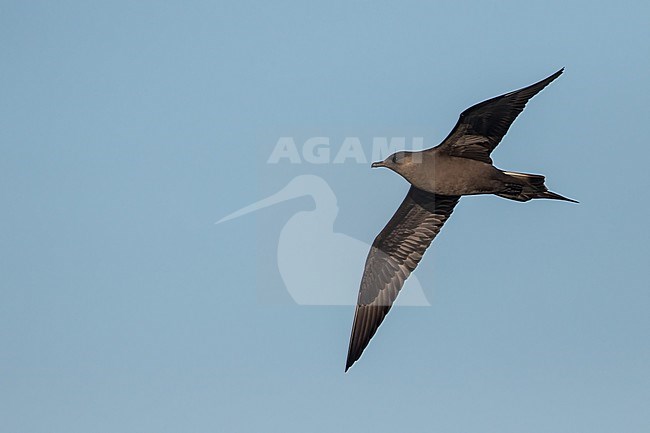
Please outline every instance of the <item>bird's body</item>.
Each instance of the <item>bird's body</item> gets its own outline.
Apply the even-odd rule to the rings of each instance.
[[[417,152],[398,152],[371,166],[389,168],[404,177],[412,186],[395,214],[374,241],[366,261],[357,303],[346,364],[346,371],[360,356],[393,304],[406,279],[416,267],[424,253],[453,211],[462,195],[492,194],[522,202],[540,198],[573,201],[546,189],[544,176],[500,170],[492,165],[491,153],[501,140],[514,120],[529,100],[564,71],[560,70],[547,78],[527,87],[480,103],[464,111],[453,130],[441,144],[433,148]]]
[[[502,172],[490,164],[475,160],[448,155],[435,148],[421,154],[422,162],[415,165],[414,174],[407,179],[412,185],[426,192],[443,195],[468,195],[496,193],[501,189],[506,179]]]

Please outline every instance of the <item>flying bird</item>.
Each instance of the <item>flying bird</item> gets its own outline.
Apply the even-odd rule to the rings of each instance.
[[[545,176],[500,170],[494,166],[490,155],[502,139],[515,119],[531,98],[562,74],[563,68],[550,76],[530,86],[484,101],[465,110],[448,136],[437,146],[426,150],[413,152],[400,151],[379,162],[373,162],[372,167],[385,167],[404,177],[412,186],[394,215],[375,239],[366,260],[353,321],[345,372],[357,361],[389,311],[405,281],[418,264],[424,253],[452,213],[462,195],[493,194],[509,199],[524,202],[534,199],[549,199],[575,201],[552,192],[545,187]]]

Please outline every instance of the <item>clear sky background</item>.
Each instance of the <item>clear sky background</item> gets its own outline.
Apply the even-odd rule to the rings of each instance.
[[[648,101],[650,97],[650,4],[646,1],[511,1],[149,2],[2,1],[0,11],[0,424],[5,432],[425,432],[648,432],[650,427],[650,281]],[[314,206],[304,197],[216,226],[215,220],[281,189],[297,174],[315,174],[326,180],[339,200],[335,231],[369,243],[392,215],[408,187],[399,176],[361,164],[265,164],[279,137],[329,136],[334,153],[345,136],[358,136],[369,154],[372,136],[422,136],[429,147],[444,139],[462,110],[479,101],[534,82],[565,66],[565,74],[532,100],[493,155],[498,167],[547,175],[549,188],[582,203],[545,202],[515,203],[495,197],[465,197],[416,272],[433,306],[394,309],[359,362],[343,374],[353,306],[296,306],[283,287],[274,255],[282,225],[295,213]]]

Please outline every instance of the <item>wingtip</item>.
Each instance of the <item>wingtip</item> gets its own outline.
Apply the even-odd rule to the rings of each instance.
[[[353,360],[349,355],[348,358],[346,360],[346,364],[344,372],[347,373],[347,372],[350,368],[356,361],[357,360]]]
[[[561,75],[562,75],[565,69],[565,67],[563,67],[548,77],[549,80],[552,81],[559,77]]]

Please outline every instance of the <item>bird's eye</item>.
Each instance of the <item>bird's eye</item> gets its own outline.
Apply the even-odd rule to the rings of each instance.
[[[392,162],[398,164],[404,161],[405,155],[404,153],[397,153],[392,156]]]

